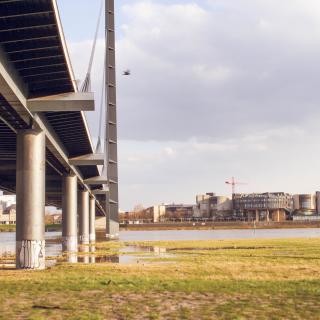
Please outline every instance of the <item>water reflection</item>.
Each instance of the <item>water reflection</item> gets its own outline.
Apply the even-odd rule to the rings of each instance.
[[[320,232],[319,228],[312,228],[272,229],[255,229],[257,230],[251,229],[206,230],[168,230],[146,231],[124,231],[120,233],[120,241],[128,242],[145,241],[166,241],[209,240],[247,239],[278,239],[301,238],[320,238]]]
[[[160,257],[172,257],[172,254],[166,253],[166,248],[149,246],[127,246],[120,249],[118,253],[110,254],[103,254],[97,250],[95,246],[89,245],[91,246],[85,245],[87,246],[79,246],[79,253],[64,253],[62,259],[59,260],[59,263],[72,263],[95,264],[107,263],[124,264],[132,264],[150,262],[149,260],[153,258]]]
[[[145,246],[129,245],[119,250],[120,252],[131,253],[143,252],[146,253],[152,253],[156,255],[159,255],[166,254],[166,251],[167,252],[165,247],[153,246]]]
[[[105,263],[128,264],[133,264],[140,263],[147,258],[151,258],[157,256],[162,255],[166,253],[165,248],[155,247],[149,247],[127,246],[121,249],[117,252],[105,254],[97,249],[95,245],[83,245],[79,246],[79,253],[70,253],[72,252],[62,253],[61,233],[53,232],[51,233],[46,233],[46,266],[51,267],[57,264],[70,263],[96,264]],[[15,267],[15,233],[0,233],[0,267]]]
[[[114,255],[110,256],[99,255],[99,252],[96,251],[96,247],[93,245],[83,245],[79,246],[79,253],[64,253],[62,257],[59,261],[61,263],[79,263],[88,264],[103,263],[110,262],[115,263],[119,263],[119,257],[118,255]]]
[[[91,245],[84,246],[79,248],[79,253],[74,253],[62,254],[61,232],[46,232],[46,266],[52,266],[58,263],[82,263],[86,264],[103,263],[116,263],[123,264],[146,263],[151,263],[153,258],[162,257],[160,258],[172,257],[171,253],[166,252],[166,249],[158,246],[127,246],[121,249],[117,252],[105,254]],[[153,240],[157,241],[166,240],[197,240],[220,239],[240,239],[279,238],[318,238],[320,235],[319,229],[313,228],[304,229],[271,229],[265,230],[261,229],[253,230],[185,230],[178,231],[176,230],[162,231],[131,231],[121,232],[120,240],[125,241],[146,241]],[[0,266],[15,266],[15,233],[6,233],[0,233]],[[106,241],[102,237],[101,241]]]
[[[95,254],[96,252],[96,247],[93,245],[80,245],[79,248],[79,253],[64,253],[62,259],[60,259],[60,262],[75,263],[93,264],[101,261],[98,256],[98,260]]]

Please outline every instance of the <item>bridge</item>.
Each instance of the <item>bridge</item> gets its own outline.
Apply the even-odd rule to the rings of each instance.
[[[64,251],[77,252],[79,243],[85,245],[95,242],[95,215],[107,215],[106,235],[109,238],[117,238],[119,233],[118,215],[117,140],[114,34],[114,0],[106,0],[105,14],[106,18],[106,104],[105,145],[104,152],[96,153],[93,144],[84,112],[94,111],[95,106],[93,93],[79,91],[75,79],[64,36],[56,0],[0,0],[0,189],[8,193],[16,194],[17,200],[16,262],[17,268],[30,269],[43,269],[45,265],[45,231],[44,220],[45,206],[50,205],[62,208],[63,223],[62,242]]]

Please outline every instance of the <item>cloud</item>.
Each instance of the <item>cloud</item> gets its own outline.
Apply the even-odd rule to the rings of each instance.
[[[260,131],[274,129],[291,124],[302,126],[311,118],[320,116],[318,105],[320,94],[318,87],[320,68],[318,62],[320,47],[320,16],[319,7],[315,1],[310,1],[307,6],[302,0],[291,2],[241,0],[236,1],[207,1],[207,6],[191,3],[169,4],[156,1],[139,1],[125,2],[120,11],[121,19],[125,24],[120,26],[121,31],[117,42],[119,135],[120,139],[149,140],[174,140],[181,141],[192,137],[217,140],[227,137],[232,138],[241,135],[255,134]],[[70,44],[70,49],[78,78],[83,80],[92,44],[90,40]],[[104,42],[101,38],[98,43],[96,61],[93,71],[93,87],[99,92],[101,85],[101,67],[103,63]],[[98,111],[87,115],[95,136]],[[122,77],[121,72],[128,68],[132,70],[131,77]],[[98,110],[100,97],[96,97]]]
[[[119,133],[122,138],[165,140],[170,139],[182,140],[194,137],[208,137],[218,140],[226,136],[230,137],[275,128],[292,123],[302,126],[310,117],[319,116],[318,105],[320,95],[317,85],[319,76],[318,55],[320,48],[320,19],[319,5],[314,1],[309,2],[315,10],[310,10],[309,4],[301,0],[279,2],[274,0],[262,1],[240,0],[242,1],[209,1],[207,7],[192,3],[180,4],[162,4],[158,1],[140,1],[122,6],[122,14],[126,19],[126,24],[122,29],[123,35],[117,43],[119,69],[132,68],[132,78],[118,78],[120,117],[123,126]]]
[[[282,0],[217,0],[187,1],[125,0],[120,7],[117,45],[117,83],[118,91],[120,202],[122,209],[129,209],[139,202],[148,205],[164,202],[193,202],[196,194],[209,191],[225,194],[231,194],[224,181],[233,175],[249,184],[240,188],[242,192],[285,191],[295,193],[316,191],[320,177],[318,169],[320,130],[318,125],[320,93],[318,86],[320,78],[320,6],[318,0]],[[83,78],[86,70],[84,61],[88,61],[91,47],[91,41],[70,43],[72,60],[79,78]],[[93,85],[96,90],[101,87],[101,67],[103,63],[103,40],[100,40],[93,75]],[[89,124],[94,135],[98,135],[97,131],[99,116],[97,112],[89,114]],[[130,77],[121,76],[122,71],[129,68],[132,72]]]

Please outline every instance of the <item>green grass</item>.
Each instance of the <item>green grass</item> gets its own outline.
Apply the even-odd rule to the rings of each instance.
[[[15,232],[16,229],[16,225],[10,225],[0,224],[0,232]]]
[[[60,224],[46,224],[45,226],[45,230],[48,231],[61,231],[62,229],[62,225]]]
[[[16,225],[6,225],[0,224],[0,232],[15,232],[16,230]],[[46,224],[45,228],[47,232],[48,231],[60,231],[62,227],[61,224]]]
[[[138,245],[164,247],[171,255],[166,258],[156,257],[151,260],[149,258],[130,265],[103,264],[91,265],[58,265],[44,271],[34,272],[11,270],[0,270],[0,319],[320,319],[320,239],[293,239],[289,240],[189,241],[135,243]],[[109,243],[97,244],[97,255],[104,253],[114,253],[127,243]]]

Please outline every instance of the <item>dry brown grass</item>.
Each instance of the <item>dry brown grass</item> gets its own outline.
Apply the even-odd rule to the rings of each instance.
[[[1,310],[0,319],[320,319],[319,305],[320,293],[320,239],[296,239],[291,240],[196,241],[137,243],[137,245],[159,246],[164,247],[172,254],[169,258],[154,257],[150,260],[151,254],[146,254],[147,259],[131,265],[119,265],[107,263],[96,265],[61,265],[39,272],[8,270],[0,270],[0,302]],[[103,243],[98,246],[98,254],[115,251],[126,244]]]

